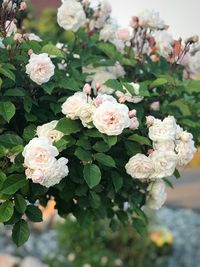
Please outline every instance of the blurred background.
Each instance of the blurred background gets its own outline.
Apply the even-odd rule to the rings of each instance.
[[[182,178],[175,181],[174,185],[174,189],[168,188],[168,200],[165,207],[155,213],[148,213],[151,220],[148,233],[141,237],[130,227],[121,227],[116,232],[114,224],[111,231],[106,221],[101,221],[96,225],[91,225],[90,229],[80,226],[70,215],[65,222],[59,217],[54,209],[55,202],[52,200],[44,211],[44,223],[40,224],[32,224],[32,234],[29,241],[21,248],[17,249],[10,239],[11,233],[9,228],[4,232],[4,228],[0,228],[0,267],[101,267],[99,266],[112,267],[118,266],[127,267],[200,267],[200,170],[200,149],[192,162],[186,169],[182,171]],[[171,31],[177,39],[180,35],[184,38],[196,34],[200,35],[200,15],[199,17],[200,4],[199,0],[170,0],[166,1],[150,0],[124,0],[122,1],[110,0],[113,8],[113,17],[117,19],[118,23],[124,27],[128,25],[130,17],[137,14],[146,8],[154,9],[160,12],[161,17],[170,25]],[[57,30],[54,19],[57,8],[60,4],[60,0],[30,0],[33,12],[33,18],[37,17],[31,25],[27,18],[26,26],[32,30],[39,25],[39,33],[51,37],[49,31],[50,27],[52,37]]]

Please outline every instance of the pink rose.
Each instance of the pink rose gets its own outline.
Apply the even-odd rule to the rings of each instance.
[[[126,41],[130,39],[130,35],[129,30],[125,28],[126,29],[120,29],[116,32],[116,36],[119,40]]]

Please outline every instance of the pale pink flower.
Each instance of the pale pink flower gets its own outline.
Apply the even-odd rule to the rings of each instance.
[[[150,104],[150,109],[154,111],[159,111],[160,109],[160,102],[158,101],[156,101]]]
[[[126,41],[130,40],[130,34],[128,29],[126,28],[124,29],[120,29],[116,32],[116,36],[119,40]]]
[[[26,2],[24,1],[23,0],[20,4],[20,10],[22,11],[26,10],[27,6]]]
[[[91,93],[91,86],[87,83],[86,83],[83,88],[83,91],[86,95],[90,95]]]
[[[93,122],[96,128],[102,133],[104,133],[110,136],[114,135],[118,135],[122,133],[124,129],[130,126],[131,122],[131,121],[128,114],[129,112],[128,107],[122,104],[109,102],[110,101],[107,101],[102,104],[95,110],[93,118]]]
[[[134,130],[138,129],[139,125],[138,119],[136,117],[132,117],[134,118],[131,118],[131,124],[129,128],[132,130]]]

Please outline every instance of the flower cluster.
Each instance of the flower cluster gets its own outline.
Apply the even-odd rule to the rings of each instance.
[[[151,182],[148,191],[150,191],[147,198],[147,205],[152,206],[160,207],[164,202],[166,195],[164,188],[164,182],[160,179],[164,178],[169,177],[175,172],[176,168],[182,167],[187,165],[191,160],[196,152],[196,148],[195,148],[192,134],[185,131],[177,124],[174,117],[170,116],[166,118],[162,121],[151,116],[152,117],[147,117],[147,123],[150,127],[149,128],[149,137],[153,142],[153,149],[149,151],[149,155],[147,156],[143,154],[138,154],[132,157],[126,165],[126,170],[129,175],[136,179],[150,179]]]
[[[131,119],[129,115],[129,110],[127,106],[123,104],[118,103],[116,99],[110,95],[102,94],[98,94],[96,97],[92,98],[86,92],[91,92],[91,88],[89,84],[86,84],[82,92],[78,92],[76,93],[65,101],[62,106],[62,113],[67,117],[73,120],[80,119],[84,126],[90,128],[94,125],[100,132],[110,136],[119,135],[123,132],[124,129],[131,126]]]
[[[55,185],[59,183],[63,178],[67,176],[69,171],[67,166],[68,160],[62,157],[57,160],[56,158],[59,154],[59,153],[56,147],[52,145],[48,138],[44,137],[39,137],[31,140],[28,145],[26,145],[23,152],[24,162],[24,166],[26,169],[26,174],[27,178],[32,180],[34,183],[38,183],[46,187],[50,187]]]

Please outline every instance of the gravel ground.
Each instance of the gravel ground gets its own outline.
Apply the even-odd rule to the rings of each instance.
[[[169,267],[200,267],[200,213],[189,209],[180,209],[162,208],[157,214],[157,218],[158,222],[167,227],[171,230],[174,236],[174,250],[173,255],[169,257]]]
[[[174,250],[173,254],[169,258],[169,263],[168,267],[200,267],[200,213],[189,209],[179,209],[163,208],[157,213],[156,222],[160,225],[165,226],[171,230],[174,236]],[[57,235],[55,230],[50,230],[43,233],[37,234],[39,233],[32,234],[28,242],[21,248],[17,249],[10,240],[11,230],[10,232],[9,227],[6,232],[3,227],[0,230],[0,253],[6,253],[12,255],[17,255],[22,257],[27,256],[32,256],[41,259],[49,258],[62,257],[59,253],[57,244],[56,239],[57,239]]]

